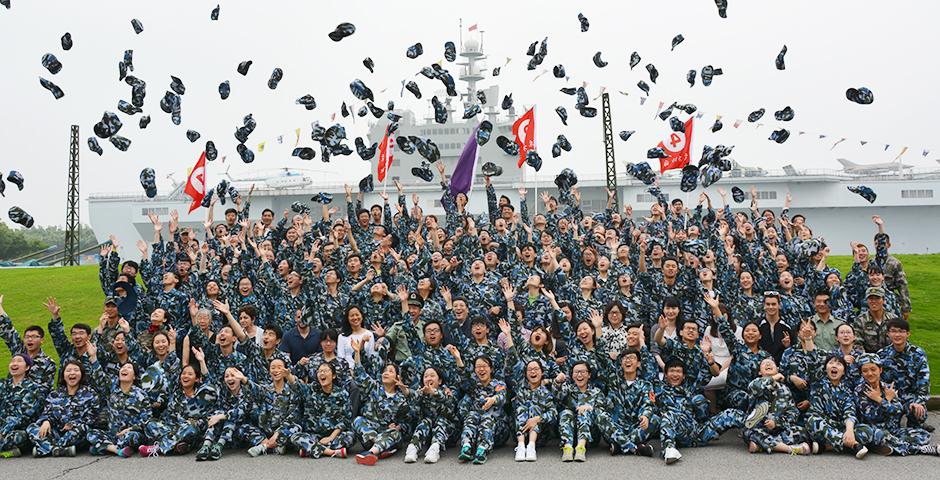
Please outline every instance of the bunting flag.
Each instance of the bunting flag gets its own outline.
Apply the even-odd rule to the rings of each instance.
[[[930,150],[926,149],[924,149],[922,153],[922,156],[926,157],[929,153]]]
[[[647,99],[647,97],[640,97],[640,105],[644,105]]]
[[[733,127],[736,128],[740,128],[738,127],[742,124],[742,120],[737,120],[733,123]]]
[[[891,144],[885,144],[884,152],[885,151],[887,151],[889,149],[890,145]]]
[[[689,118],[685,123],[685,132],[670,132],[669,136],[658,144],[669,157],[660,159],[661,173],[673,169],[681,169],[690,163],[690,149],[692,140],[693,122],[693,118]]]
[[[260,144],[259,142],[257,149],[259,153],[264,152],[265,142],[261,142]]]
[[[847,139],[843,137],[844,138],[842,138],[834,143],[830,149],[831,150],[832,150],[841,143],[845,141]]]
[[[661,101],[660,100],[657,110],[654,115],[654,118],[657,117],[662,110],[663,107],[665,103]]]
[[[295,149],[299,144],[299,143],[301,132],[301,128],[296,128],[295,132],[296,134],[296,139],[294,147]]]
[[[819,139],[823,139],[827,137],[827,135],[825,134],[819,134]]]
[[[277,143],[279,144],[283,144],[283,135],[279,135],[277,138]]]
[[[387,127],[385,134],[379,147],[379,158],[377,168],[377,175],[379,182],[384,182],[386,177],[387,171],[394,161],[393,156],[395,145],[395,141],[394,136],[389,136]]]
[[[519,147],[519,156],[518,167],[521,168],[525,163],[527,151],[536,149],[535,140],[535,125],[534,106],[513,123],[512,132],[515,137],[515,142]],[[525,136],[520,138],[520,129]]]
[[[861,146],[865,146],[868,142],[867,140],[861,140],[860,142]]]
[[[901,156],[903,156],[906,152],[908,149],[908,147],[906,146],[904,147],[903,147],[899,153],[895,158],[896,161],[900,161]]]
[[[183,192],[193,199],[189,209],[189,214],[199,207],[205,196],[206,191],[205,184],[205,169],[206,153],[203,151],[193,168],[190,172]],[[222,158],[223,162],[225,157]]]
[[[474,182],[479,149],[476,138],[479,128],[478,124],[472,131],[455,166],[451,176],[449,189],[452,196],[456,196],[459,193],[470,194]]]
[[[478,24],[474,24],[468,28],[468,31],[474,31],[478,29]]]

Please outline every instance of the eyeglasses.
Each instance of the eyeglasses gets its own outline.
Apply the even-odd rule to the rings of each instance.
[[[780,293],[776,291],[774,291],[770,290],[772,291],[767,291],[763,292],[763,296],[766,297],[780,297]]]

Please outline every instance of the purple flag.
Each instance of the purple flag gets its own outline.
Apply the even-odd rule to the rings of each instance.
[[[465,146],[452,173],[450,185],[451,196],[455,196],[459,193],[469,194],[472,189],[475,176],[478,153],[478,144],[476,138],[479,125],[473,129]]]

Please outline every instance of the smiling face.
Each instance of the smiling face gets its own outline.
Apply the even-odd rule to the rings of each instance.
[[[746,345],[755,345],[759,343],[761,338],[761,334],[758,325],[755,323],[749,323],[743,328],[742,333],[742,337]]]
[[[197,375],[195,369],[192,365],[188,365],[181,370],[179,377],[180,386],[186,389],[193,388],[197,380]]]
[[[778,374],[778,368],[776,364],[772,358],[767,358],[762,360],[759,366],[759,374],[764,377],[772,376]]]
[[[224,382],[227,387],[230,391],[234,392],[239,389],[240,383],[240,378],[238,375],[238,370],[234,367],[227,367],[224,373]]]
[[[323,363],[318,367],[316,375],[317,381],[321,388],[328,388],[332,386],[335,379],[335,375],[332,367],[328,363]]]
[[[11,376],[18,377],[26,374],[28,368],[25,359],[20,355],[18,355],[13,357],[10,361],[9,366],[9,373]]]
[[[394,365],[388,364],[383,369],[381,377],[383,385],[395,385],[398,379],[398,374],[396,369]]]
[[[424,331],[425,343],[429,345],[434,347],[439,346],[441,342],[443,337],[442,330],[440,324],[434,323],[430,323],[425,326]]]
[[[323,353],[328,354],[334,354],[336,350],[336,346],[337,344],[335,340],[329,337],[322,337],[320,344],[322,349]]]
[[[167,337],[164,333],[155,334],[152,340],[152,347],[155,354],[161,357],[168,354],[170,345]]]
[[[530,336],[530,342],[534,347],[539,348],[547,344],[549,336],[547,331],[542,327],[536,327],[532,332]]]
[[[576,385],[582,388],[586,386],[591,376],[589,368],[586,364],[580,363],[575,365],[572,369],[572,377]]]
[[[582,322],[577,325],[576,334],[578,339],[582,344],[586,344],[590,343],[593,339],[594,335],[594,330],[588,322]]]
[[[481,358],[477,358],[474,364],[474,371],[480,381],[485,383],[491,381],[492,368],[488,362]]]
[[[882,369],[879,365],[872,363],[866,363],[860,367],[861,374],[865,381],[870,385],[875,385],[879,383],[881,378]]]
[[[361,311],[357,308],[350,308],[347,314],[347,319],[351,328],[356,329],[361,328],[363,324],[363,316]]]
[[[78,349],[84,348],[87,344],[89,340],[89,334],[84,329],[80,328],[73,327],[70,332],[73,345]]]
[[[537,385],[542,383],[543,377],[543,370],[540,362],[533,360],[526,364],[526,379],[530,385]]]
[[[639,365],[639,361],[637,355],[633,354],[625,354],[622,358],[620,363],[624,374],[628,376],[632,376],[637,373]]]
[[[270,362],[269,367],[269,373],[271,377],[272,381],[277,382],[284,380],[289,372],[283,360],[279,359],[275,359]]]
[[[135,381],[136,377],[134,367],[131,363],[126,363],[121,366],[119,373],[119,381],[127,383],[131,383]]]
[[[673,386],[677,386],[682,384],[685,378],[685,375],[683,367],[674,366],[667,369],[665,376],[666,381],[669,385]]]

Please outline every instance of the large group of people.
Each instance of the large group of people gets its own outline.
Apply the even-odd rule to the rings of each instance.
[[[0,384],[0,448],[3,456],[72,456],[86,447],[92,455],[147,456],[194,454],[197,461],[213,461],[233,452],[347,458],[368,466],[403,451],[404,462],[436,463],[447,450],[461,462],[485,463],[492,450],[514,440],[516,462],[536,461],[538,453],[560,449],[562,461],[585,462],[590,450],[608,449],[614,455],[660,456],[668,465],[680,459],[682,448],[705,446],[730,429],[738,429],[747,451],[807,455],[835,451],[863,458],[869,452],[892,455],[939,454],[926,420],[930,373],[924,351],[909,342],[911,303],[902,266],[889,252],[891,243],[882,218],[872,217],[877,232],[871,244],[853,243],[854,264],[846,275],[827,264],[829,248],[804,216],[784,211],[760,210],[753,191],[750,207],[733,213],[722,188],[720,209],[702,192],[694,209],[651,188],[657,198],[648,217],[635,218],[630,205],[597,213],[583,213],[576,185],[542,197],[543,212],[530,217],[523,187],[517,201],[497,194],[486,177],[487,213],[470,214],[466,194],[451,195],[443,164],[439,164],[444,218],[423,214],[417,193],[409,201],[399,184],[397,201],[382,193],[384,204],[368,206],[347,186],[345,216],[326,203],[317,221],[305,204],[279,218],[266,208],[258,221],[250,218],[251,195],[235,197],[222,222],[213,222],[214,200],[202,231],[181,226],[174,211],[166,224],[152,213],[153,242],[139,241],[140,261],[120,258],[117,238],[101,250],[99,278],[105,299],[98,322],[62,323],[70,313],[51,296],[46,303],[51,320],[18,331],[0,303],[0,335],[13,354],[8,375]],[[43,351],[47,333],[58,356],[58,365]]]

